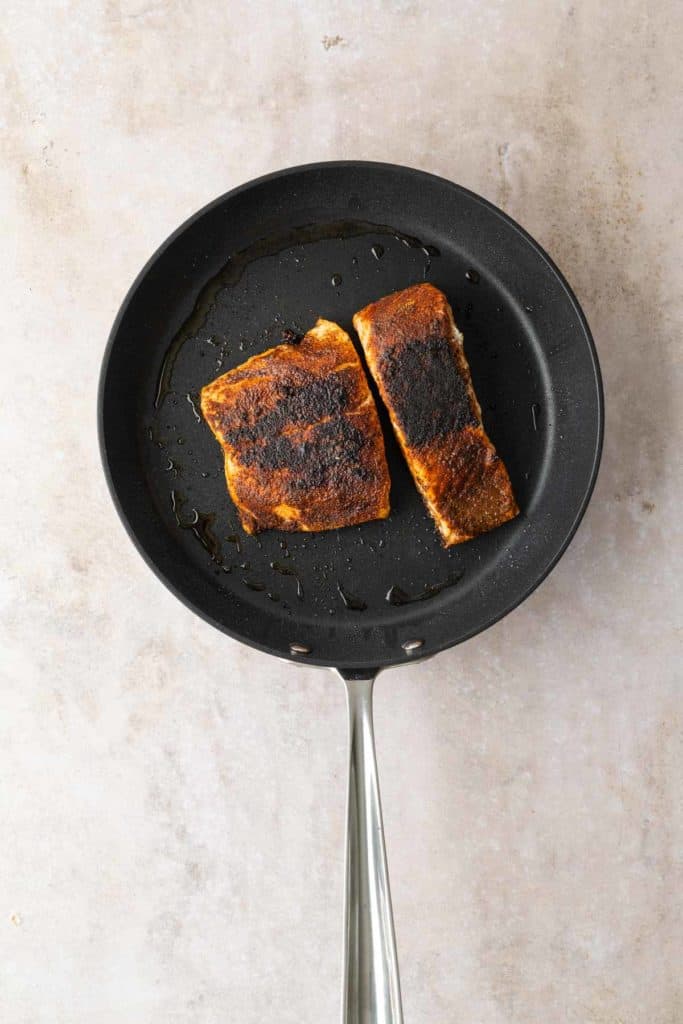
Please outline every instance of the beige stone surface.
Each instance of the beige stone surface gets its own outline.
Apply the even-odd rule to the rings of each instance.
[[[608,409],[605,454],[596,494],[577,539],[551,577],[524,605],[486,634],[422,667],[383,675],[377,687],[376,721],[406,1018],[408,1024],[679,1024],[683,1019],[681,660],[681,121],[681,5],[629,0],[313,3],[5,0],[1,27],[2,443],[0,778],[0,1020],[5,1024],[296,1024],[338,1020],[346,730],[342,686],[324,672],[292,669],[226,640],[179,605],[150,574],[125,537],[106,492],[95,440],[95,386],[105,338],[127,286],[158,243],[192,211],[227,188],[277,167],[319,159],[359,157],[407,163],[445,175],[497,202],[535,235],[565,270],[587,312],[602,360]]]

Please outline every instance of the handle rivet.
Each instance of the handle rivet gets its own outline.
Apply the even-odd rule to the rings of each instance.
[[[306,645],[298,643],[290,643],[289,647],[290,653],[298,655],[307,655],[311,653],[311,648]]]
[[[417,650],[423,646],[424,640],[419,639],[405,641],[401,646],[403,650],[407,653],[411,653],[416,650]]]

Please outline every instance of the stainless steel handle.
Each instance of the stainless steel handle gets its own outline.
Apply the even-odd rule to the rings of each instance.
[[[349,717],[350,749],[347,833],[344,954],[344,982],[342,1024],[402,1024],[403,1020],[394,930],[376,763],[372,717],[372,697],[374,678],[346,680]]]

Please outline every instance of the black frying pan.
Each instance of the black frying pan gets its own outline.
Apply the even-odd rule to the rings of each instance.
[[[346,678],[371,678],[379,668],[434,654],[475,635],[512,610],[541,582],[565,550],[585,510],[597,475],[603,430],[603,401],[597,356],[585,318],[566,281],[543,250],[519,226],[485,200],[448,181],[414,170],[376,163],[337,162],[280,171],[233,190],[196,213],[163,244],[136,279],[116,319],[105,354],[99,394],[99,424],[102,455],[112,495],[127,530],[151,568],[193,610],[231,636],[273,655],[337,668]],[[227,495],[220,449],[197,413],[197,394],[204,383],[278,341],[285,327],[303,331],[320,316],[339,322],[352,336],[351,315],[370,301],[427,278],[447,294],[461,330],[486,428],[507,466],[522,513],[516,520],[474,541],[444,551],[406,468],[382,411],[392,484],[390,519],[324,534],[267,533],[247,538]],[[348,1020],[399,1020],[398,997],[366,986],[357,1003],[375,1007],[375,1016],[349,1015]]]

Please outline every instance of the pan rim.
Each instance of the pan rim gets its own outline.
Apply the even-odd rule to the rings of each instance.
[[[124,529],[147,565],[172,594],[194,613],[232,639],[267,654],[294,663],[352,671],[367,670],[368,659],[346,659],[335,664],[311,654],[290,657],[253,638],[247,638],[215,618],[173,583],[146,549],[132,524],[116,489],[108,456],[104,418],[104,393],[112,355],[121,324],[135,295],[150,271],[167,249],[194,223],[214,208],[252,188],[289,175],[332,169],[352,168],[385,171],[423,180],[465,196],[494,214],[516,232],[546,264],[563,289],[575,313],[587,345],[595,388],[596,432],[587,482],[572,522],[558,548],[540,573],[505,605],[493,613],[481,624],[463,635],[431,644],[428,655],[422,658],[401,653],[373,659],[377,669],[416,663],[473,638],[504,618],[522,604],[548,577],[566,551],[575,536],[594,491],[599,471],[604,441],[604,390],[596,346],[584,312],[566,277],[541,245],[515,220],[490,201],[455,182],[419,168],[379,161],[353,160],[336,160],[316,162],[282,168],[242,183],[210,201],[190,215],[160,244],[143,266],[126,292],[110,331],[102,359],[97,392],[97,424],[100,455],[109,492]]]

